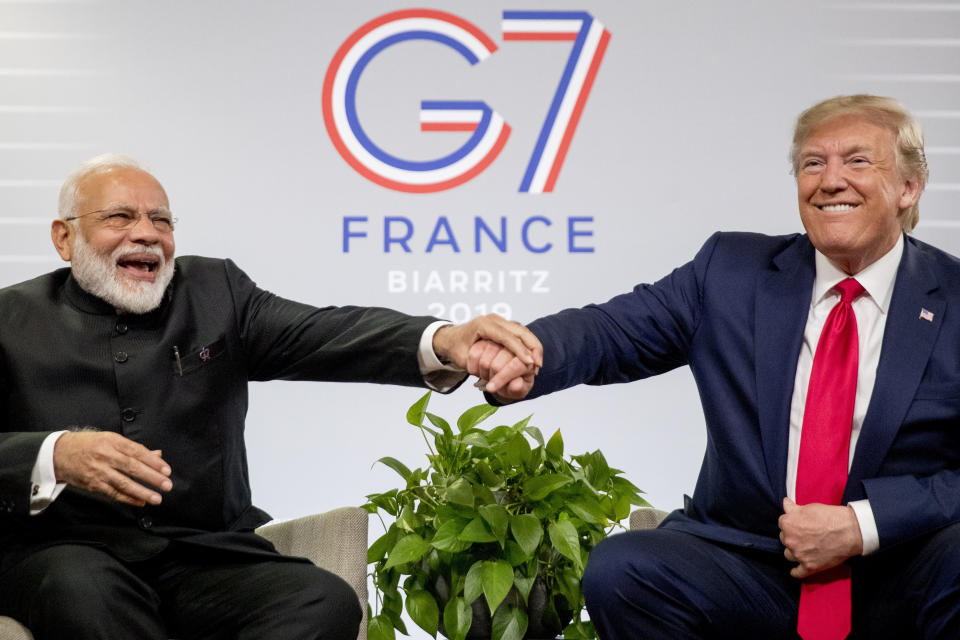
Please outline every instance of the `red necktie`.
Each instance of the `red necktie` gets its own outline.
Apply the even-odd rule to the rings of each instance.
[[[817,346],[811,371],[802,426],[797,473],[796,504],[820,503],[839,506],[847,480],[850,440],[857,382],[859,352],[856,319],[851,302],[865,291],[854,278],[848,278],[834,287],[841,293],[841,300],[832,308],[824,326]],[[807,578],[802,582],[798,618],[798,633],[805,640],[843,640],[851,630],[851,594],[849,565],[842,564],[834,568]]]

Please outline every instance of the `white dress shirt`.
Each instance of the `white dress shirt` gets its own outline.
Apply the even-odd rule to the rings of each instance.
[[[31,486],[30,511],[31,515],[37,515],[49,506],[65,488],[66,484],[56,482],[53,453],[55,445],[60,436],[68,431],[62,430],[50,434],[43,442],[31,474]],[[420,370],[428,387],[435,391],[444,392],[450,390],[466,376],[466,372],[457,366],[440,362],[433,349],[433,337],[438,329],[452,323],[445,321],[436,321],[428,326],[422,334],[417,355]]]
[[[859,345],[858,377],[850,441],[848,471],[853,458],[873,389],[891,297],[903,249],[903,238],[901,234],[895,246],[882,257],[854,276],[866,291],[851,303],[856,317]],[[831,310],[840,299],[840,294],[832,288],[849,276],[831,263],[824,255],[817,251],[815,259],[816,273],[810,307],[798,363],[791,405],[786,484],[788,496],[794,500],[802,425],[808,385],[815,351],[822,329]],[[874,515],[867,499],[849,503],[856,515],[863,540],[863,554],[871,553],[879,548],[879,537]]]

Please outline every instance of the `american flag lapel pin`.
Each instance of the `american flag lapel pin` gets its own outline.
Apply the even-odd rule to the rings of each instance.
[[[922,307],[919,316],[920,319],[923,319],[929,322],[933,322],[934,313]]]

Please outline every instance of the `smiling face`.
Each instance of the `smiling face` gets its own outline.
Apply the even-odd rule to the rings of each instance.
[[[852,276],[881,257],[894,246],[901,232],[901,214],[920,199],[920,183],[916,178],[902,176],[897,165],[895,136],[892,131],[855,115],[844,115],[828,120],[813,129],[800,146],[797,180],[799,208],[802,222],[814,246],[839,268]]]
[[[71,215],[77,219],[72,223],[62,219],[54,221],[52,231],[53,241],[63,259],[70,261],[74,275],[84,289],[108,302],[121,312],[144,313],[157,307],[173,274],[175,246],[172,231],[156,229],[149,215],[169,214],[169,204],[162,186],[147,172],[126,167],[113,167],[80,180],[77,188],[76,209]],[[135,223],[124,229],[117,221],[137,217]]]

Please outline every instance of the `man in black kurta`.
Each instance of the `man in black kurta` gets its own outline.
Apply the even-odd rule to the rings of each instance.
[[[38,638],[278,638],[355,637],[361,614],[355,594],[343,581],[311,565],[282,558],[252,530],[270,517],[251,503],[243,433],[250,380],[358,381],[423,386],[427,374],[462,380],[464,374],[424,369],[422,339],[436,329],[435,320],[376,308],[317,308],[284,299],[258,288],[231,260],[179,257],[154,309],[135,313],[106,293],[95,295],[77,261],[78,246],[87,240],[117,245],[116,268],[104,258],[117,282],[148,280],[151,287],[172,254],[172,226],[160,184],[140,169],[110,158],[95,163],[66,189],[68,206],[54,226],[54,243],[71,266],[0,291],[0,613],[22,620]],[[53,465],[58,487],[52,494],[40,479],[44,442],[63,429],[68,433],[54,443]],[[515,325],[487,318],[477,333],[517,330]],[[464,365],[465,348],[436,350],[457,364]],[[438,348],[437,336],[458,333],[460,326],[436,333],[429,343]],[[76,449],[82,437],[104,448]],[[153,200],[142,194],[157,187]]]

